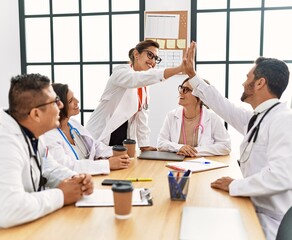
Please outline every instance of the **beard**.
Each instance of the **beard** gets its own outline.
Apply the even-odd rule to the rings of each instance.
[[[254,89],[255,81],[254,81],[250,83],[244,88],[244,92],[242,93],[241,100],[243,102],[245,102],[246,99],[254,94],[253,87]]]

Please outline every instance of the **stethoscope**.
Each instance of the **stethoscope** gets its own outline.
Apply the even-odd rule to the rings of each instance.
[[[279,104],[281,103],[279,102],[273,105],[268,109],[266,111],[262,118],[260,120],[258,124],[251,130],[251,134],[249,136],[245,147],[238,161],[239,165],[242,163],[246,162],[249,158],[253,145],[257,139],[258,134],[260,127],[261,122],[262,122],[265,117],[270,111],[272,109]],[[246,155],[245,157],[243,156]]]
[[[69,129],[70,135],[74,141],[75,144],[79,149],[85,157],[86,158],[88,158],[90,154],[89,151],[89,150],[86,144],[82,138],[80,133],[79,130],[74,127],[68,122]],[[57,128],[59,132],[66,142],[72,151],[75,156],[76,159],[79,160],[79,157],[77,153],[67,138],[63,132],[60,128]],[[85,151],[83,150],[85,147]]]
[[[47,179],[46,178],[42,176],[42,167],[38,150],[36,150],[36,154],[26,134],[22,128],[20,125],[20,127],[28,148],[30,160],[32,157],[35,161],[40,173],[40,177],[38,189],[36,189],[35,183],[33,177],[32,166],[30,162],[30,171],[31,181],[33,186],[34,192],[40,191],[45,189],[45,184],[47,183]]]
[[[200,113],[199,122],[194,128],[193,133],[194,131],[194,136],[196,135],[196,131],[197,129],[200,130],[201,128],[201,134],[203,134],[204,130],[204,126],[202,124],[202,106],[200,109]],[[185,125],[184,120],[184,110],[183,108],[182,115],[182,131],[184,143],[186,146],[187,141],[186,140]]]
[[[147,94],[147,90],[146,86],[144,86],[145,94],[145,102],[142,107],[142,103],[141,100],[138,94],[138,98],[139,103],[138,107],[138,111],[141,111],[143,107],[144,110],[148,110],[149,106],[148,103]],[[130,65],[131,69],[133,67],[131,63]]]
[[[138,111],[141,111],[143,107],[144,110],[148,110],[149,106],[148,104],[147,93],[147,89],[148,88],[144,87],[145,95],[145,101],[143,105],[142,104],[141,100],[139,96],[138,97],[139,102]]]

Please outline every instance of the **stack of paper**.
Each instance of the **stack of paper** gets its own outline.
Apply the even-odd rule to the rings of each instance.
[[[87,196],[83,196],[80,200],[76,202],[75,206],[78,207],[88,207],[109,206],[114,206],[113,193],[111,189],[95,189],[93,193],[92,194]],[[153,204],[152,201],[151,197],[149,198],[143,198],[141,195],[141,191],[145,191],[145,189],[143,188],[136,188],[138,189],[134,189],[132,196],[132,205],[135,206],[148,206]]]
[[[198,172],[203,171],[220,168],[229,166],[227,164],[203,158],[197,158],[199,159],[190,160],[182,162],[177,162],[167,163],[166,166],[172,169],[180,171],[184,171],[191,170],[191,172]]]
[[[230,208],[214,208],[192,207],[184,207],[183,210],[180,229],[180,240],[243,240],[247,240],[248,238],[238,209]]]

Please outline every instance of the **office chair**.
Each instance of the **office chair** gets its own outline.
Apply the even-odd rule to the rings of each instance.
[[[281,222],[277,233],[276,240],[292,240],[292,207],[290,207],[288,211],[285,214]]]

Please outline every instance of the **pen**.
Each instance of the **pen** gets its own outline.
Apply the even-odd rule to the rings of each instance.
[[[209,161],[188,161],[188,163],[193,163],[206,164],[211,164],[211,162]]]
[[[127,178],[126,180],[133,182],[146,181],[152,181],[152,178]]]
[[[45,152],[44,156],[44,160],[46,160],[48,155],[48,152],[49,148],[47,146]]]

